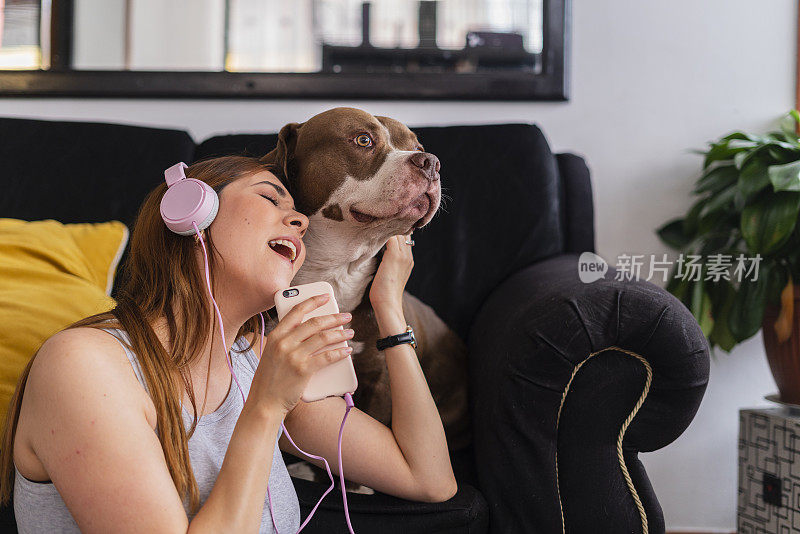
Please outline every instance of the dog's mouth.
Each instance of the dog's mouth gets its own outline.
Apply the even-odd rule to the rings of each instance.
[[[426,192],[421,195],[410,204],[410,209],[415,210],[422,214],[424,216],[428,211],[432,202],[430,196],[430,194]]]
[[[399,208],[395,213],[385,216],[378,216],[369,214],[359,210],[351,206],[349,211],[353,219],[361,223],[371,223],[378,220],[387,220],[397,218],[405,218],[417,216],[421,220],[425,218],[433,202],[430,194],[426,192],[422,194],[411,202]]]
[[[370,223],[375,221],[379,219],[379,217],[373,216],[362,212],[355,209],[352,206],[350,209],[350,213],[356,221],[363,223]]]

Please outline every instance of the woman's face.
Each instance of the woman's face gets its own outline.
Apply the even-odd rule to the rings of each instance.
[[[308,218],[295,210],[294,200],[275,175],[268,171],[262,171],[236,180],[222,189],[218,213],[209,229],[213,236],[213,242],[223,261],[217,263],[216,270],[221,276],[215,278],[218,288],[239,304],[267,309],[274,305],[274,294],[279,290],[288,287],[305,259],[306,252],[302,240],[308,226]],[[293,242],[295,252],[291,246],[287,241]],[[277,243],[282,238],[285,244]]]

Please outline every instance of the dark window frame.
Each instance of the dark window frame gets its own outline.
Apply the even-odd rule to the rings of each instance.
[[[24,71],[0,71],[0,97],[87,97],[110,98],[223,98],[246,99],[323,99],[491,100],[566,101],[569,97],[570,0],[543,0],[543,48],[541,56],[541,74],[519,72],[433,73],[268,73],[213,71],[194,72],[182,71],[150,71],[70,70],[72,0],[53,0],[52,47],[53,59],[50,70]]]

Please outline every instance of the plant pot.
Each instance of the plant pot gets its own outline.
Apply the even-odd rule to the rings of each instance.
[[[791,336],[785,341],[779,342],[774,328],[774,324],[780,312],[780,306],[767,304],[762,324],[762,334],[768,362],[774,379],[780,392],[780,398],[782,402],[800,405],[800,286],[794,285],[794,306]]]

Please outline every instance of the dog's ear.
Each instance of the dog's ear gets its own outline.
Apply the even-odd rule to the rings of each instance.
[[[275,149],[260,158],[261,163],[272,163],[276,164],[282,168],[287,179],[291,182],[294,180],[295,167],[293,163],[298,131],[302,125],[301,123],[288,123],[282,127],[278,135],[278,143]]]

